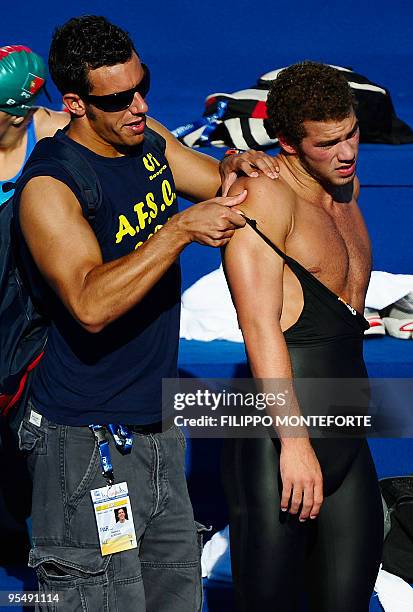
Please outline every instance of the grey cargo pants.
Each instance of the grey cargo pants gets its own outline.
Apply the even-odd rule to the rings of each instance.
[[[40,594],[58,594],[60,602],[42,603],[36,610],[64,612],[199,612],[202,607],[202,591],[200,565],[202,526],[195,524],[184,472],[185,438],[178,428],[173,427],[165,432],[153,434],[134,434],[133,448],[129,455],[121,455],[110,440],[112,462],[116,482],[127,482],[139,548],[102,557],[100,549],[90,490],[104,486],[106,482],[101,474],[98,449],[93,434],[88,427],[72,427],[54,424],[43,416],[39,426],[29,421],[30,411],[36,408],[30,403],[19,431],[20,447],[26,452],[33,481],[32,519],[33,523],[33,547],[30,553],[29,565],[37,570]]]

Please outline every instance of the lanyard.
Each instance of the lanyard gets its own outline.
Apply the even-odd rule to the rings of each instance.
[[[184,126],[179,127],[172,131],[172,134],[179,139],[180,139],[190,133],[203,127],[204,128],[197,137],[197,140],[203,145],[210,144],[210,137],[216,129],[218,124],[222,123],[224,115],[228,105],[228,101],[219,101],[217,104],[217,109],[215,113],[204,117],[192,123],[185,124]]]
[[[110,452],[109,442],[107,436],[107,431],[109,431],[113,437],[116,446],[122,454],[126,454],[130,452],[133,444],[133,433],[128,430],[125,426],[117,424],[108,424],[107,427],[101,425],[93,424],[89,426],[97,440],[102,474],[107,480],[109,485],[114,485],[114,475]]]

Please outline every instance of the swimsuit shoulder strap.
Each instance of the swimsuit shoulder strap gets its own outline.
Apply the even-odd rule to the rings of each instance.
[[[266,244],[272,248],[282,259],[286,261],[292,260],[262,232],[258,229],[257,225],[257,221],[249,218],[243,215],[245,219],[247,224],[262,238]]]
[[[247,223],[262,239],[265,243],[273,249],[287,264],[299,278],[303,275],[307,277],[314,278],[314,276],[303,266],[297,261],[293,258],[289,256],[285,253],[276,245],[262,232],[258,229],[256,220],[248,218],[244,215]]]

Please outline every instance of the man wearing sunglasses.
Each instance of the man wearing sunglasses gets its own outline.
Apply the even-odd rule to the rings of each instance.
[[[54,33],[49,58],[49,69],[72,119],[64,138],[69,139],[94,169],[102,186],[103,201],[92,224],[85,220],[80,205],[82,197],[70,177],[50,157],[35,177],[21,180],[17,190],[19,228],[31,254],[26,265],[34,265],[53,291],[48,305],[52,321],[44,357],[38,367],[27,412],[20,430],[21,446],[29,450],[28,461],[33,473],[33,545],[29,564],[37,570],[40,586],[45,593],[62,593],[59,609],[117,610],[141,612],[194,612],[201,609],[199,541],[184,477],[184,438],[167,413],[161,411],[161,379],[177,377],[180,288],[179,254],[192,241],[221,248],[245,221],[235,208],[245,199],[245,192],[230,198],[216,196],[221,186],[220,170],[228,187],[237,170],[255,176],[258,168],[275,178],[277,167],[267,155],[250,153],[229,158],[220,166],[211,158],[183,147],[163,126],[146,116],[150,70],[141,62],[128,35],[101,17],[88,16],[72,19]],[[106,485],[99,467],[99,452],[109,447],[115,483],[124,488],[127,484],[138,547],[102,557],[90,492]],[[89,426],[114,424],[118,439],[129,443],[131,431],[134,437],[131,453],[121,454],[115,446],[116,437],[101,429],[98,445]],[[182,212],[177,212],[177,192],[199,203]],[[109,465],[106,455],[101,465]]]

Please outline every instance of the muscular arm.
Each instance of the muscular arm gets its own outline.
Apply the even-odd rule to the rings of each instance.
[[[283,260],[247,225],[237,232],[225,248],[224,261],[225,270],[243,334],[252,372],[255,378],[263,379],[263,391],[276,393],[280,390],[271,388],[271,380],[292,379],[291,362],[280,324],[283,302]],[[282,429],[277,429],[282,446],[280,465],[283,488],[280,508],[286,510],[290,503],[290,512],[295,515],[301,507],[300,520],[305,520],[310,516],[314,519],[318,514],[322,501],[322,480],[320,467],[307,436],[299,438],[288,437]],[[293,217],[293,205],[289,191],[281,181],[273,182],[263,177],[258,179],[241,179],[231,188],[236,191],[243,187],[248,188],[248,196],[240,208],[247,216],[256,220],[260,230],[284,251],[286,238],[291,230]],[[289,401],[289,414],[299,414],[299,409],[292,392]]]
[[[243,334],[250,363],[254,377],[261,378],[291,378],[292,374],[290,361],[280,323],[283,301],[283,277],[284,261],[247,225],[234,236],[226,247],[224,256],[225,270]],[[292,222],[292,209],[289,202],[281,199],[286,190],[280,183],[276,184],[265,178],[258,179],[239,179],[229,191],[234,193],[248,184],[248,196],[240,208],[249,217],[257,221],[259,229],[283,250]]]
[[[245,223],[240,215],[230,210],[229,206],[240,203],[244,198],[218,198],[212,202],[204,202],[172,217],[164,227],[147,241],[136,251],[109,263],[103,263],[102,256],[97,240],[90,226],[83,216],[80,205],[72,191],[60,181],[47,177],[37,177],[30,180],[22,192],[20,211],[20,222],[25,239],[39,270],[58,295],[73,317],[88,331],[97,332],[125,313],[143,298],[175,260],[184,247],[193,240],[216,246],[222,246],[231,236],[235,228]]]

